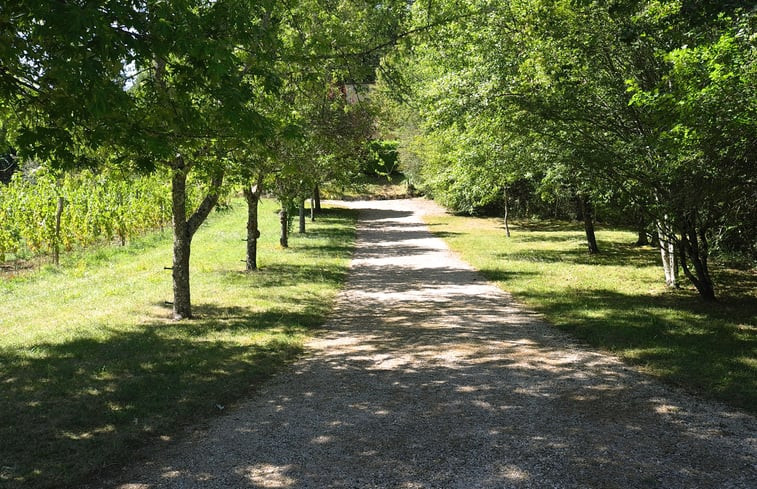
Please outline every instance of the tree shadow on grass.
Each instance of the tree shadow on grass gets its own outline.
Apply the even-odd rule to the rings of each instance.
[[[314,265],[294,265],[277,263],[263,266],[254,272],[234,271],[225,271],[220,273],[222,282],[235,285],[246,284],[250,286],[259,288],[292,286],[305,283],[322,284],[341,284],[344,280],[347,272],[338,268]]]
[[[573,237],[556,236],[548,238],[551,242],[570,244],[570,249],[541,249],[535,248],[527,251],[517,252],[501,252],[496,255],[503,260],[518,260],[534,262],[557,263],[568,263],[584,265],[623,266],[631,265],[635,267],[641,267],[656,266],[660,256],[655,249],[650,247],[637,247],[630,243],[621,243],[610,241],[598,240],[599,254],[589,254],[584,241],[580,241],[580,247]],[[515,238],[520,242],[542,242],[546,240],[539,237],[528,236]]]
[[[463,234],[464,233],[459,232],[447,231],[433,231],[434,236],[441,238],[449,238],[459,236]]]
[[[318,214],[316,221],[317,226],[307,225],[305,233],[292,233],[290,237],[290,247],[295,250],[312,251],[322,255],[326,255],[338,257],[349,257],[354,249],[355,232],[354,227],[345,225],[346,220],[354,221],[357,217],[355,211],[350,209],[325,209],[329,212],[325,216]],[[326,240],[326,244],[316,242],[316,240]]]
[[[310,244],[306,239],[313,236],[306,234],[303,239],[302,235],[296,235],[297,237],[290,241],[290,247],[293,249],[316,253],[322,255],[341,257],[349,257],[354,248],[354,239],[350,236],[345,236],[342,241],[334,240],[327,244]]]
[[[590,343],[615,352],[631,363],[640,365],[668,382],[698,393],[702,393],[754,413],[757,412],[757,370],[753,363],[757,342],[757,300],[753,297],[732,297],[725,301],[715,304],[704,303],[695,296],[681,293],[670,293],[657,296],[642,294],[624,294],[607,290],[574,290],[567,294],[560,295],[530,292],[519,294],[527,302],[543,304],[537,310],[577,337]]]
[[[522,271],[514,272],[502,269],[479,269],[479,272],[488,280],[495,282],[506,282],[515,279],[516,277],[529,276],[534,276],[538,275],[534,272],[526,272]]]
[[[57,343],[41,343],[29,349],[0,349],[0,431],[0,488],[60,487],[65,483],[121,463],[124,451],[147,443],[169,439],[179,427],[216,414],[229,404],[249,396],[260,382],[302,351],[302,346],[290,336],[303,327],[316,326],[322,317],[315,313],[288,313],[281,309],[255,313],[244,309],[199,305],[194,307],[199,319],[183,322],[158,322],[121,330],[111,330],[105,339],[83,338]],[[249,342],[218,339],[211,334],[221,331],[252,337],[268,331],[271,335]]]
[[[582,223],[573,221],[535,220],[519,220],[514,221],[509,224],[512,231],[522,230],[526,230],[530,232],[578,232],[582,233],[584,231]]]
[[[743,487],[754,459],[746,440],[741,447],[731,425],[715,423],[742,418],[731,413],[698,406],[628,368],[622,368],[612,358],[579,348],[565,335],[539,322],[533,314],[516,311],[500,293],[478,283],[478,273],[466,267],[425,265],[421,259],[394,264],[370,260],[374,253],[359,252],[348,303],[333,316],[319,353],[306,358],[286,381],[272,387],[240,415],[228,418],[199,438],[187,440],[168,457],[148,460],[143,473],[126,472],[118,483],[196,487],[214,484],[229,487],[366,487],[379,480],[381,487]],[[631,297],[588,291],[597,302],[632,301]],[[662,298],[659,308],[669,307],[671,298]],[[577,305],[564,298],[567,313]],[[726,436],[734,440],[733,446],[720,443]]]
[[[357,217],[357,212],[356,210],[343,207],[323,207],[320,211],[316,211],[316,221],[320,220],[329,219],[335,219],[340,222],[343,222],[345,218],[352,220],[355,220]]]
[[[496,253],[497,258],[505,262],[509,260],[550,263],[564,263],[584,265],[615,266],[632,266],[637,268],[654,267],[659,267],[659,253],[655,248],[647,246],[639,247],[629,243],[622,243],[606,241],[599,241],[600,253],[591,255],[583,247],[565,250],[552,250],[536,249],[520,252],[502,252]],[[716,287],[716,293],[720,292],[726,302],[734,298],[756,297],[755,292],[757,288],[757,274],[750,270],[743,270],[722,267],[714,258],[710,263],[710,268]],[[687,279],[681,274],[681,282],[687,284]],[[568,238],[556,241],[570,241]]]

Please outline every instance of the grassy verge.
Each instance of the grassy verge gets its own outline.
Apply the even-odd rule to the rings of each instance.
[[[548,321],[591,344],[611,351],[650,374],[704,396],[720,400],[753,413],[757,413],[757,276],[754,271],[716,270],[716,279],[721,284],[718,304],[701,303],[693,289],[670,291],[665,289],[658,254],[653,248],[634,248],[635,234],[616,230],[600,230],[597,235],[602,254],[595,256],[587,255],[583,231],[576,225],[561,223],[522,224],[514,227],[512,237],[506,239],[500,220],[444,216],[427,218],[433,232],[445,238],[452,249],[527,306],[543,314]]]
[[[364,176],[361,181],[349,188],[334,188],[328,187],[323,190],[324,197],[350,201],[359,200],[382,200],[407,198],[411,196],[412,192],[408,187],[408,183],[406,179],[403,175],[395,175],[391,177],[379,176]]]
[[[245,207],[238,201],[232,211],[213,215],[194,238],[191,267],[194,312],[199,318],[183,322],[169,321],[170,309],[164,302],[171,299],[170,272],[162,268],[171,264],[171,240],[169,232],[148,236],[124,248],[107,247],[67,258],[63,266],[2,281],[0,289],[0,488],[64,487],[126,459],[133,448],[152,442],[168,442],[181,426],[215,414],[250,394],[258,383],[299,353],[310,329],[321,325],[344,278],[354,237],[354,215],[347,211],[327,209],[303,236],[294,233],[289,250],[278,249],[277,219],[272,202],[264,202],[261,211],[260,272],[244,274]]]

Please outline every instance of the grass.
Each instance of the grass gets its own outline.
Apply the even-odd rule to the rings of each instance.
[[[390,177],[376,175],[370,176],[363,176],[359,182],[348,188],[325,188],[323,191],[325,198],[332,198],[351,201],[356,200],[382,200],[407,198],[412,196],[412,191],[408,188],[408,183],[404,175],[398,174]]]
[[[753,272],[717,268],[715,274],[721,298],[714,305],[699,300],[692,286],[673,291],[665,289],[658,253],[651,247],[634,247],[635,234],[621,230],[603,229],[596,232],[602,254],[591,256],[586,251],[585,238],[579,225],[559,222],[525,223],[513,227],[512,238],[506,238],[500,220],[445,216],[427,218],[433,232],[445,238],[453,250],[528,307],[539,312],[551,323],[592,345],[611,351],[649,374],[703,396],[719,400],[752,413],[757,413],[757,274]]]
[[[178,322],[169,321],[171,293],[170,271],[162,269],[171,264],[171,238],[168,232],[152,234],[125,247],[105,247],[65,257],[61,268],[48,268],[2,280],[0,286],[0,488],[42,488],[71,486],[132,456],[133,449],[151,443],[168,443],[181,427],[212,416],[249,395],[259,383],[301,352],[305,338],[321,325],[345,276],[354,238],[354,213],[327,208],[304,236],[293,234],[289,250],[278,249],[278,219],[272,202],[264,201],[261,210],[260,272],[244,273],[245,206],[238,201],[232,211],[214,214],[194,238],[191,266],[195,320]]]

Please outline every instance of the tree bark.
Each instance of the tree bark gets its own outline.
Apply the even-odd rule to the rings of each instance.
[[[637,230],[638,236],[637,240],[634,245],[637,246],[647,246],[650,244],[647,232],[646,231],[646,223],[643,217],[639,217],[637,220]]]
[[[57,200],[57,206],[55,218],[55,224],[53,242],[53,263],[55,266],[59,266],[60,256],[60,242],[61,220],[64,204],[64,198],[60,195]]]
[[[313,195],[310,200],[310,219],[312,223],[316,220],[315,207],[315,200]]]
[[[503,189],[504,216],[504,225],[506,233],[506,238],[511,236],[508,217],[509,217],[509,202],[506,185]]]
[[[282,205],[282,208],[279,213],[280,223],[280,246],[283,248],[288,248],[288,218],[287,211],[284,205]]]
[[[678,288],[678,283],[677,277],[678,275],[678,269],[676,260],[675,245],[671,236],[672,232],[668,229],[668,219],[666,215],[662,221],[657,221],[656,225],[657,227],[658,241],[665,277],[666,285],[671,288]]]
[[[172,207],[173,229],[173,264],[172,271],[174,300],[173,305],[173,319],[191,318],[191,305],[189,271],[189,263],[191,248],[191,238],[186,217],[186,186],[187,172],[184,167],[174,169],[172,180]]]
[[[317,211],[321,211],[321,199],[319,185],[315,184],[313,191],[313,197],[315,204],[315,210]]]
[[[587,198],[583,196],[579,196],[579,203],[585,229],[589,254],[596,254],[600,252],[596,241],[594,225],[593,207]]]
[[[638,231],[638,235],[637,240],[634,244],[634,246],[647,246],[650,244],[648,236],[645,229],[643,228],[639,228]]]
[[[190,272],[189,267],[192,238],[218,201],[219,197],[218,190],[223,180],[223,173],[213,177],[207,194],[195,212],[187,219],[186,198],[186,181],[189,170],[189,166],[184,163],[183,158],[178,157],[173,165],[172,188],[173,248],[173,262],[172,273],[174,298],[173,305],[173,318],[177,320],[192,318],[190,286]]]
[[[260,236],[258,217],[258,207],[260,198],[262,191],[262,185],[259,178],[258,183],[243,187],[243,193],[246,200],[248,209],[246,251],[246,271],[257,271],[257,241]]]
[[[305,203],[304,199],[300,200],[299,211],[299,234],[305,234],[306,230],[306,222],[305,207]]]
[[[680,253],[681,259],[681,263],[684,273],[687,277],[694,285],[702,299],[706,301],[715,301],[716,299],[713,282],[710,275],[708,265],[708,243],[706,237],[706,233],[701,229],[697,232],[696,226],[691,218],[685,220],[682,227]],[[689,266],[689,259],[695,270],[692,272]]]

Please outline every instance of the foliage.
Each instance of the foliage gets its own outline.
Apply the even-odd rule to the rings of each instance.
[[[472,212],[491,203],[501,189],[525,180],[545,200],[583,203],[584,208],[606,207],[615,215],[628,214],[627,226],[656,222],[664,240],[674,243],[685,272],[705,300],[715,298],[707,261],[711,251],[736,247],[751,254],[756,243],[753,214],[757,184],[754,178],[755,133],[755,14],[725,5],[720,10],[700,5],[684,8],[678,1],[650,0],[643,2],[576,2],[568,0],[521,0],[512,2],[470,2],[465,7],[454,1],[413,5],[413,25],[427,25],[433,18],[444,22],[384,60],[383,91],[405,104],[396,110],[402,162],[414,183],[457,210]]]
[[[395,140],[387,140],[377,139],[369,142],[369,155],[362,167],[362,172],[367,175],[388,176],[396,175],[399,171],[397,166],[398,162],[398,142]]]

